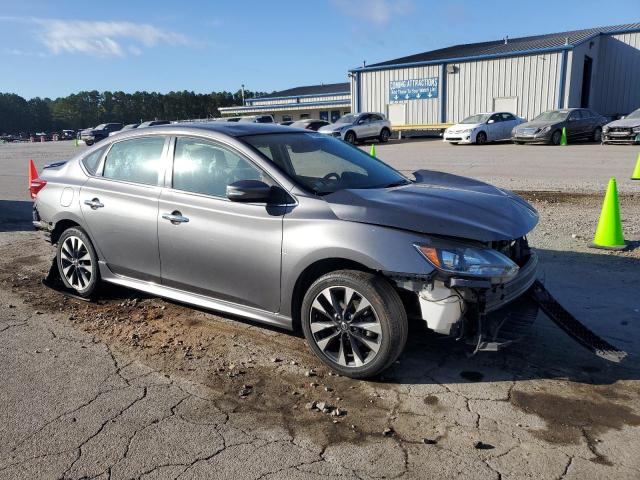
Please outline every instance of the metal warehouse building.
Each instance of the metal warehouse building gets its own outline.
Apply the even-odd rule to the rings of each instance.
[[[527,37],[462,45],[421,53],[350,70],[353,111],[375,111],[386,113],[394,125],[427,125],[456,122],[474,113],[497,110],[507,110],[529,119],[548,109],[572,107],[589,107],[604,115],[621,115],[640,107],[640,23],[636,23]]]
[[[276,122],[314,118],[334,122],[342,115],[351,111],[351,95],[349,83],[335,83],[298,87],[273,93],[260,97],[247,99],[244,106],[232,107],[225,107],[219,109],[223,116],[235,116],[265,114],[272,114]]]

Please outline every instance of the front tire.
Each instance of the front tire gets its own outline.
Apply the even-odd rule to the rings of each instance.
[[[553,132],[553,133],[550,141],[551,145],[560,145],[562,133],[560,130],[557,130]]]
[[[384,143],[388,142],[389,139],[391,134],[390,130],[386,128],[383,128],[379,136],[379,141],[380,143]]]
[[[353,378],[368,378],[378,374],[390,366],[403,351],[407,338],[407,319],[404,307],[397,293],[386,279],[378,275],[352,270],[339,270],[325,275],[316,280],[307,291],[302,304],[301,315],[303,332],[310,348],[321,361],[339,374]]]
[[[94,143],[94,141],[90,140],[85,140],[85,144],[88,146],[92,146]]]
[[[487,134],[483,131],[477,132],[475,144],[482,145],[487,143]]]
[[[98,261],[96,253],[89,238],[83,230],[76,227],[67,229],[63,232],[58,241],[56,258],[59,273],[65,287],[76,291],[78,295],[87,298],[91,296],[97,287],[99,280],[99,276]]]
[[[354,144],[355,144],[357,139],[355,133],[352,131],[348,131],[345,135],[344,139],[347,143]]]

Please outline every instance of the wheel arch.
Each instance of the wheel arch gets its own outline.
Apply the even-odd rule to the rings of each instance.
[[[301,324],[300,311],[305,293],[314,282],[322,276],[333,271],[342,270],[354,270],[374,273],[377,271],[372,269],[361,263],[351,259],[339,257],[333,257],[331,258],[324,258],[316,261],[307,266],[300,274],[296,280],[291,298],[291,310],[292,326],[295,331],[301,331]]]
[[[51,232],[51,243],[53,244],[57,243],[58,239],[65,230],[72,227],[79,227],[90,237],[89,233],[83,224],[82,219],[75,215],[69,212],[64,212],[64,214],[56,217],[53,222],[53,228]]]
[[[344,133],[343,138],[347,139],[346,138],[349,133],[350,133],[354,135],[355,140],[359,139],[358,138],[358,136],[355,130],[351,129],[349,129]]]
[[[473,143],[477,143],[477,138],[480,133],[482,133],[484,134],[486,138],[485,142],[489,142],[489,136],[487,131],[483,129],[479,129],[475,134],[474,141]]]

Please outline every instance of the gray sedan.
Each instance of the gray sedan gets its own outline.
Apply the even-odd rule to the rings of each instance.
[[[511,133],[512,142],[519,144],[530,143],[545,143],[558,146],[561,142],[562,131],[565,127],[568,143],[583,140],[601,142],[603,127],[606,122],[606,118],[591,110],[583,108],[569,108],[571,109],[551,110],[542,113],[532,120],[514,127]]]
[[[370,377],[389,367],[404,350],[410,320],[470,345],[473,351],[494,350],[512,342],[507,324],[532,322],[538,311],[527,295],[536,278],[537,258],[525,239],[538,221],[537,211],[513,193],[470,179],[433,171],[418,171],[411,179],[349,144],[319,133],[273,125],[221,122],[206,124],[177,124],[122,132],[69,161],[48,165],[31,184],[35,227],[45,231],[57,248],[56,265],[63,287],[80,296],[91,297],[101,280],[178,301],[289,329],[301,329],[314,353],[336,372],[356,378]]]

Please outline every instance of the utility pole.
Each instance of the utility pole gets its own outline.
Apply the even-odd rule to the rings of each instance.
[[[243,84],[242,83],[241,88],[242,101],[243,107],[245,104],[245,90],[244,92],[245,85]]]

